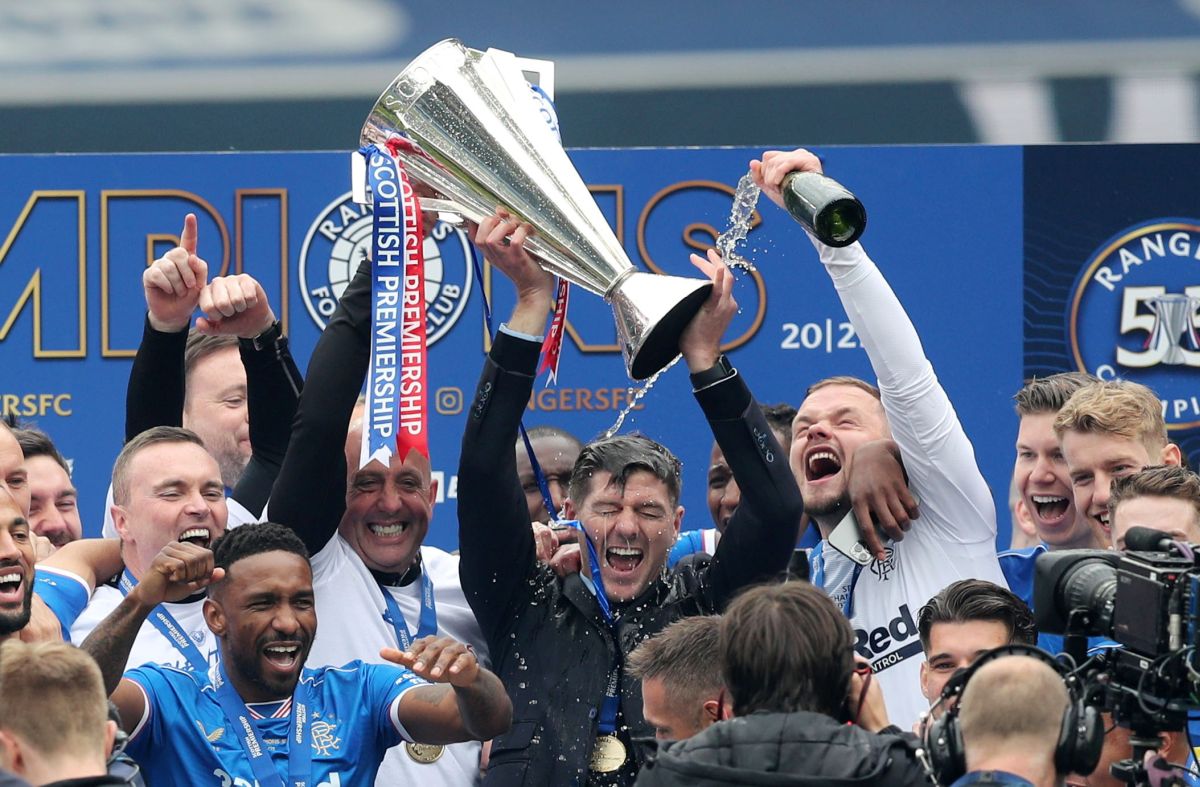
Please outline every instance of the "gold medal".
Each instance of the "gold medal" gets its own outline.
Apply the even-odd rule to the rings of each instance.
[[[600,773],[609,773],[618,770],[625,762],[627,758],[626,747],[616,735],[602,735],[596,739],[590,761],[590,770]]]
[[[405,750],[409,757],[417,763],[426,764],[430,764],[436,762],[444,753],[445,747],[441,745],[436,745],[406,742],[405,745]]]

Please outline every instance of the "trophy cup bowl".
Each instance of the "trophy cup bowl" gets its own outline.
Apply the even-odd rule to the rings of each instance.
[[[653,274],[636,270],[559,142],[537,110],[523,75],[508,52],[474,50],[448,38],[415,57],[380,96],[361,130],[361,144],[381,144],[400,136],[409,141],[398,146],[398,157],[410,178],[434,190],[444,201],[436,203],[477,223],[501,206],[536,230],[524,245],[546,270],[604,298],[614,310],[619,344],[630,378],[641,381],[659,371],[678,354],[679,336],[707,298],[713,285],[708,280]]]

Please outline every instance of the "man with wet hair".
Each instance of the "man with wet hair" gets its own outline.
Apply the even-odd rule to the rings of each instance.
[[[714,558],[670,572],[665,564],[681,525],[679,462],[669,450],[644,436],[624,435],[598,440],[584,447],[572,471],[564,513],[581,527],[582,570],[561,578],[538,562],[526,504],[511,451],[533,383],[541,340],[554,290],[553,280],[523,249],[530,228],[501,211],[479,223],[475,239],[489,261],[517,286],[517,306],[493,343],[468,413],[459,466],[460,577],[516,710],[513,729],[494,741],[485,785],[550,784],[631,785],[641,761],[632,740],[654,734],[643,714],[641,686],[624,668],[625,658],[644,640],[683,616],[718,613],[740,588],[776,577],[785,569],[796,539],[801,502],[778,442],[739,374],[719,352],[720,338],[736,312],[731,276],[717,257],[692,259],[714,282],[712,294],[679,340],[696,396],[743,490],[742,500]]]

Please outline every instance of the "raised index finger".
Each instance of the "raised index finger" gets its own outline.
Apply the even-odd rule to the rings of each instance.
[[[185,217],[184,227],[180,237],[180,245],[191,255],[196,254],[198,239],[198,230],[196,217],[194,213],[188,213]]]

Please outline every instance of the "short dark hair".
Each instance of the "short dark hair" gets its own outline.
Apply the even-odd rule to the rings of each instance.
[[[661,444],[639,433],[599,439],[584,446],[573,468],[569,485],[569,495],[577,506],[590,494],[592,478],[599,472],[609,472],[612,476],[612,482],[623,488],[629,476],[633,473],[641,471],[649,472],[667,486],[670,506],[677,505],[681,489],[681,464],[677,457]]]
[[[1014,395],[1015,409],[1020,417],[1038,414],[1055,414],[1063,408],[1074,392],[1085,386],[1099,380],[1095,376],[1082,372],[1063,372],[1040,378],[1033,377]]]
[[[678,620],[645,641],[630,654],[626,663],[629,675],[640,680],[660,678],[673,704],[696,707],[701,701],[722,688],[721,657],[718,645],[720,616],[693,616]]]
[[[62,455],[58,450],[49,436],[37,427],[27,426],[11,430],[22,450],[25,460],[40,456],[47,456],[55,462],[70,476],[70,469]]]
[[[129,491],[128,467],[136,454],[153,445],[167,443],[192,443],[206,450],[200,437],[191,431],[180,427],[168,426],[156,426],[142,432],[127,442],[115,460],[112,477],[113,499],[119,506],[128,503]]]
[[[792,423],[797,413],[797,408],[787,403],[767,404],[760,403],[759,407],[773,432],[780,438],[781,446],[786,452],[790,446],[792,434]]]
[[[185,377],[189,376],[198,362],[209,355],[227,347],[239,347],[239,341],[237,336],[230,334],[206,335],[192,328],[188,335],[185,348],[184,359]]]
[[[240,560],[267,552],[280,551],[296,554],[308,562],[310,558],[308,551],[303,542],[290,528],[276,523],[262,522],[246,524],[229,530],[212,545],[215,566],[223,568],[228,576],[234,563]]]
[[[735,714],[741,716],[757,711],[782,712],[808,711],[839,717],[847,696],[853,665],[854,634],[844,614],[823,591],[805,581],[756,586],[741,594],[729,606],[720,624],[720,650],[722,655],[725,684],[730,693]]]
[[[973,621],[993,621],[1003,623],[1009,632],[1009,644],[1036,645],[1038,634],[1032,612],[1027,604],[1007,589],[988,581],[977,579],[966,579],[952,583],[941,590],[922,607],[918,614],[918,629],[923,650],[927,656],[930,650],[930,635],[932,626],[936,623],[961,623]]]
[[[1112,479],[1108,508],[1110,515],[1115,511],[1119,504],[1134,498],[1147,497],[1155,497],[1177,499],[1189,504],[1193,507],[1197,521],[1200,521],[1200,476],[1185,467],[1179,466],[1151,466],[1129,475]]]

